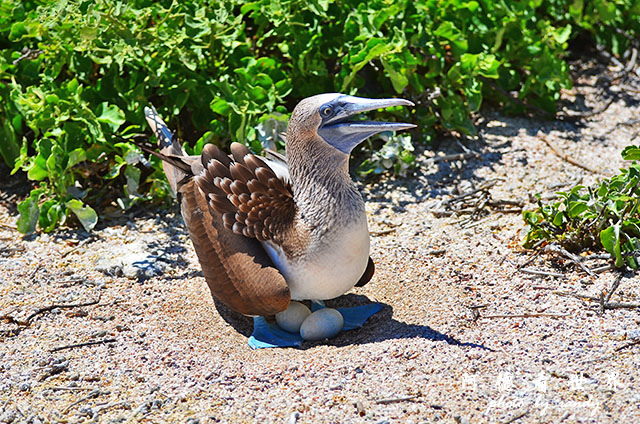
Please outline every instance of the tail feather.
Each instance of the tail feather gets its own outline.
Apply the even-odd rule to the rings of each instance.
[[[194,175],[194,170],[192,166],[194,161],[188,156],[174,135],[157,113],[155,107],[151,106],[144,109],[146,119],[157,138],[160,149],[160,153],[135,142],[135,144],[146,152],[162,159],[164,171],[170,185],[174,193],[177,193],[179,188],[186,179]]]
[[[144,108],[145,116],[149,125],[158,139],[159,146],[164,154],[180,154],[184,155],[185,153],[175,138],[173,134],[158,114],[154,106]],[[171,152],[165,151],[166,148],[172,150]]]
[[[181,171],[187,174],[192,174],[191,157],[187,156],[167,154],[157,151],[147,146],[132,139],[125,140],[135,145],[145,152],[158,158]],[[186,158],[189,161],[185,161]]]

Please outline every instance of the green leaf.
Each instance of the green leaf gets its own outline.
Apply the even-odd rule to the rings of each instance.
[[[113,179],[119,175],[121,168],[127,164],[125,160],[118,156],[116,156],[116,163],[110,167],[109,171],[107,173],[104,177],[106,179]]]
[[[572,28],[570,24],[569,24],[564,27],[560,28],[554,32],[554,39],[559,43],[565,43],[569,38],[571,34],[572,30]]]
[[[61,204],[58,199],[49,199],[41,205],[39,215],[38,225],[43,231],[48,232],[52,232],[64,216],[64,212]]]
[[[343,82],[341,91],[345,92],[350,85],[359,70],[372,60],[378,57],[381,57],[394,51],[395,47],[389,44],[387,40],[376,38],[370,38],[362,49],[357,51],[355,54],[348,56],[348,64],[351,65],[351,72],[345,79]]]
[[[569,202],[568,214],[569,218],[575,218],[579,216],[584,212],[589,209],[587,204],[583,201],[573,201]]]
[[[487,78],[498,79],[499,77],[499,69],[501,64],[494,54],[480,54],[477,66],[477,70],[478,74],[483,76]]]
[[[70,169],[77,164],[86,160],[87,158],[86,151],[82,148],[77,148],[70,152],[68,156],[67,167],[65,168]]]
[[[132,165],[128,165],[125,169],[126,184],[125,185],[125,194],[130,198],[140,197],[140,195],[138,191],[141,172],[138,168]]]
[[[407,77],[400,72],[395,69],[393,65],[389,61],[384,58],[381,58],[381,62],[384,68],[389,75],[394,89],[398,93],[402,93],[404,89],[408,86],[409,82]]]
[[[34,162],[27,172],[27,176],[29,180],[36,181],[41,181],[49,176],[49,172],[46,165],[46,159],[39,155]]]
[[[229,113],[231,109],[228,102],[224,100],[219,98],[216,98],[210,103],[210,107],[213,112],[223,116],[227,116]]]
[[[615,259],[615,267],[621,267],[624,263],[621,253],[620,240],[620,225],[616,224],[605,229],[600,232],[600,239],[603,246],[609,254],[611,254]]]
[[[555,215],[552,222],[555,226],[560,227],[564,222],[564,212],[560,211],[558,211]]]
[[[9,167],[13,167],[16,160],[20,154],[20,146],[18,142],[12,125],[7,121],[3,121],[0,130],[0,155]]]
[[[640,146],[627,146],[627,147],[623,149],[622,154],[623,159],[626,160],[640,160]]]
[[[8,39],[14,42],[26,38],[32,38],[37,37],[40,33],[40,25],[36,22],[23,21],[21,22],[15,22],[11,27]]]
[[[98,109],[98,111],[100,114],[97,118],[98,121],[106,124],[111,127],[112,130],[115,131],[126,121],[125,116],[123,111],[115,105],[110,105],[106,102],[103,102]]]
[[[17,230],[22,233],[25,234],[34,232],[39,218],[39,202],[44,190],[42,189],[33,189],[27,198],[18,204],[17,208],[20,215],[17,222]]]
[[[98,217],[95,211],[90,206],[83,204],[83,202],[77,199],[74,199],[67,201],[65,205],[69,209],[75,214],[79,221],[86,231],[90,231],[94,228],[98,221]]]
[[[460,31],[454,24],[453,22],[447,21],[441,24],[434,32],[434,35],[444,38],[452,43],[452,47],[456,48],[458,54],[460,54],[467,51],[468,47],[468,43],[466,39]]]
[[[569,11],[570,15],[576,20],[579,21],[582,15],[584,4],[584,0],[574,0],[570,6]]]

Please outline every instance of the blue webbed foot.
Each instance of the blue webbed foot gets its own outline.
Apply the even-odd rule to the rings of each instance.
[[[252,334],[248,341],[249,346],[253,349],[281,347],[297,347],[301,346],[303,340],[299,333],[296,334],[285,331],[275,324],[269,324],[264,317],[254,317],[254,329]]]
[[[361,328],[368,319],[383,308],[383,305],[379,303],[372,303],[353,307],[336,308],[342,315],[344,319],[344,325],[341,331],[346,331]],[[313,301],[311,309],[314,312],[325,307],[326,307],[323,301]]]
[[[281,347],[300,347],[303,341],[303,339],[299,333],[294,334],[281,329],[277,324],[271,324],[266,321],[264,317],[254,317],[254,329],[252,334],[248,341],[249,346],[253,349]],[[342,314],[344,321],[342,331],[346,331],[361,328],[370,317],[381,310],[383,305],[379,303],[372,303],[353,307],[335,308]],[[313,312],[326,307],[323,301],[313,301],[311,307]]]
[[[377,303],[369,304],[345,308],[336,308],[342,314],[344,321],[343,331],[361,328],[368,319],[383,308],[383,304]]]

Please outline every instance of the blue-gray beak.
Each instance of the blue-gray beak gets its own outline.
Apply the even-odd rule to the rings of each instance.
[[[416,125],[405,123],[366,121],[349,121],[350,118],[360,113],[395,106],[414,106],[413,102],[403,99],[373,99],[342,95],[320,107],[319,112],[323,120],[318,130],[319,135],[328,143],[344,153],[349,154],[354,147],[372,135],[386,131],[397,131],[416,127]]]

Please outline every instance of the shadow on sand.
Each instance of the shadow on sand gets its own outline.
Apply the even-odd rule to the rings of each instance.
[[[371,317],[365,324],[363,328],[344,332],[332,339],[319,342],[305,342],[300,349],[305,350],[320,345],[327,345],[339,347],[372,343],[395,339],[421,338],[433,341],[443,341],[451,345],[463,347],[478,348],[490,351],[494,351],[481,344],[470,342],[462,342],[449,335],[441,333],[425,325],[409,324],[393,319],[393,308],[389,305],[383,303],[383,309]],[[215,307],[222,318],[237,331],[248,338],[252,334],[253,326],[251,318],[236,313],[214,298]],[[366,304],[373,302],[364,295],[348,294],[326,302],[328,307],[347,307]]]

